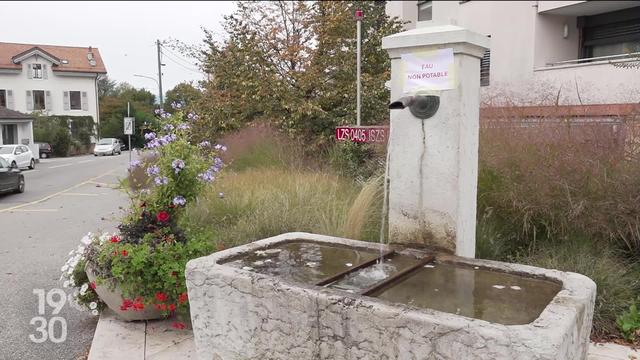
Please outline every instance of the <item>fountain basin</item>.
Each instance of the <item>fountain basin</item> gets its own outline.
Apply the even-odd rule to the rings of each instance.
[[[347,260],[353,268],[367,262],[381,250],[378,244],[305,233],[288,233],[223,251],[187,263],[186,275],[196,347],[199,359],[422,359],[500,359],[575,360],[586,359],[596,288],[590,279],[582,275],[521,265],[435,254],[433,261],[416,269],[393,282],[373,289],[363,296],[347,278],[355,273],[331,280],[343,271],[341,264]],[[281,255],[288,267],[285,272],[248,266],[247,261],[256,263],[256,255],[281,252],[292,244],[312,244],[323,251],[310,251],[317,256],[308,261],[309,252],[291,252]],[[414,256],[417,261],[427,254],[415,250],[402,252],[403,256]],[[323,263],[325,254],[334,265],[323,267],[306,265],[315,261]],[[532,286],[537,300],[528,306],[526,292]],[[322,274],[297,276],[308,267],[315,268]],[[446,294],[428,293],[437,288]],[[517,300],[508,301],[510,294]],[[410,266],[403,260],[402,267]]]

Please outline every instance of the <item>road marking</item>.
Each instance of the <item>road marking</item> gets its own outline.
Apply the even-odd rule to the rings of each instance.
[[[59,210],[57,209],[15,209],[10,212],[56,212]]]
[[[104,194],[86,193],[74,193],[66,192],[60,195],[80,196],[97,196],[104,195]]]
[[[68,164],[59,165],[48,167],[48,169],[50,169],[59,168],[68,166],[72,166],[74,164],[70,163]]]
[[[77,162],[77,164],[79,164],[91,162],[96,161],[92,159],[90,160],[85,160]]]
[[[34,205],[48,200],[54,197],[69,191],[90,183],[102,177],[109,175],[117,169],[112,169],[102,174],[72,186],[66,189],[44,197],[44,198],[27,203],[7,208],[3,209],[0,209],[0,213],[5,212],[11,211],[22,208],[28,206]]]

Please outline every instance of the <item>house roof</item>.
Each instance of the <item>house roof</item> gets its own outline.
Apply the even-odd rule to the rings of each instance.
[[[22,68],[20,64],[26,54],[36,53],[55,62],[51,69],[55,72],[77,72],[100,73],[106,73],[106,69],[98,49],[93,47],[79,47],[48,45],[32,44],[24,44],[0,42],[0,69],[14,69],[19,70]],[[91,52],[95,61],[95,66],[92,66],[87,56]]]
[[[32,120],[33,118],[32,116],[13,110],[5,108],[6,107],[0,107],[0,120]]]

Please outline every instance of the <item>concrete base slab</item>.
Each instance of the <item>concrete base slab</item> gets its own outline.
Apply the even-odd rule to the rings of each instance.
[[[112,314],[105,313],[101,317],[98,324],[88,360],[118,360],[122,359],[139,360],[197,360],[192,330],[176,330],[171,327],[171,321],[156,321],[132,323],[119,320]],[[612,343],[598,344],[590,343],[588,360],[640,360],[640,353],[628,347]]]
[[[117,319],[114,313],[107,309],[103,312],[97,325],[88,359],[89,360],[124,359],[144,359],[145,345],[145,322],[125,322]]]

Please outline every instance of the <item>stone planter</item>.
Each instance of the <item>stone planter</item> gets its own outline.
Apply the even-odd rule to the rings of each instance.
[[[122,320],[127,321],[152,320],[165,318],[164,317],[161,312],[153,307],[145,306],[144,310],[136,311],[131,309],[124,311],[120,309],[120,307],[123,301],[122,291],[116,286],[116,288],[112,290],[106,285],[96,285],[95,291],[103,302]],[[96,275],[88,265],[85,269],[90,282],[96,282]]]

